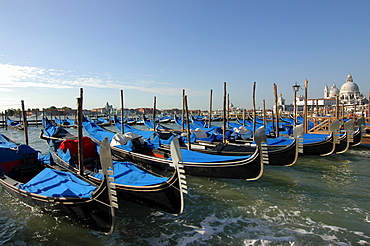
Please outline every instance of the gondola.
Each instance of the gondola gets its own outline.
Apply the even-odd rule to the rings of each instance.
[[[7,127],[11,128],[9,129],[18,130],[24,130],[24,126],[23,123],[19,122],[15,122],[15,121],[9,118],[7,118],[6,121]]]
[[[136,119],[128,118],[124,118],[123,122],[126,124],[132,125],[136,123]],[[114,118],[114,122],[117,123],[115,122],[121,123],[121,117],[119,117],[115,115]]]
[[[300,154],[305,155],[317,155],[326,156],[331,154],[334,153],[335,149],[335,145],[337,141],[337,135],[332,132],[328,134],[319,134],[307,133],[303,133],[303,127],[302,130],[300,134],[299,134],[302,145],[303,146],[302,151]],[[331,130],[334,130],[334,127],[339,129],[339,122],[336,122],[331,124]]]
[[[335,153],[340,154],[346,152],[354,141],[354,123],[352,119],[348,119],[350,120],[345,121],[343,125],[343,129],[344,133],[338,137],[339,142],[340,143],[335,146]]]
[[[68,128],[77,128],[77,126],[74,120],[70,119],[67,117],[65,120],[59,119],[55,117],[55,121],[54,119],[56,125],[61,127]]]
[[[344,128],[342,132],[340,129],[340,124],[341,124],[339,120],[334,120],[329,127],[330,134],[312,134],[310,133],[306,134],[302,134],[303,138],[303,154],[312,155],[318,155],[325,156],[330,155],[334,153],[339,154],[346,152],[350,146],[350,143],[353,142],[353,120],[348,121],[343,124]]]
[[[267,149],[269,160],[268,165],[290,166],[294,164],[298,158],[299,146],[296,138],[292,137],[278,137],[276,138],[267,138]],[[240,156],[252,154],[254,153],[256,148],[255,144],[251,141],[248,142],[236,140],[235,142],[218,142],[200,141],[198,138],[196,141],[191,143],[191,149],[198,152],[216,155],[223,155]],[[156,131],[147,131],[139,130],[130,126],[124,125],[124,132],[133,132],[140,135],[150,139],[153,135],[158,134],[159,137],[169,138],[165,135],[171,134],[175,135],[179,133],[170,129],[159,129]],[[160,149],[168,149],[168,144],[163,144],[158,147]],[[115,125],[121,131],[122,125]],[[149,123],[144,123],[149,126],[153,126]],[[184,145],[183,148],[188,147]]]
[[[50,154],[43,156],[37,151],[27,145],[15,143],[5,136],[0,133],[0,183],[8,193],[31,205],[36,205],[47,211],[60,215],[67,215],[71,218],[88,225],[92,229],[98,230],[108,235],[112,233],[114,229],[114,208],[119,207],[114,201],[114,191],[108,178],[108,166],[103,167],[105,180],[98,186],[78,175],[64,170],[57,169]],[[108,144],[103,140],[102,147]]]
[[[240,156],[224,156],[205,154],[189,150],[181,149],[184,168],[187,174],[197,176],[224,178],[244,179],[249,180],[255,180],[261,177],[263,173],[263,166],[268,163],[268,156],[266,148],[266,138],[263,126],[256,131],[255,141],[257,146],[254,153],[250,155]],[[171,170],[169,166],[171,155],[168,150],[161,150],[153,148],[141,143],[138,139],[132,139],[126,144],[111,146],[114,155],[127,159],[145,167],[155,167],[166,170]],[[96,143],[100,144],[103,138],[108,136],[109,140],[113,139],[115,133],[108,131],[92,122],[84,121],[83,126],[85,130]]]
[[[303,150],[301,154],[306,155],[317,155],[326,156],[330,155],[334,153],[343,153],[343,151],[346,151],[347,142],[347,138],[348,134],[345,131],[343,135],[340,132],[340,120],[335,120],[330,124],[329,129],[329,134],[312,133],[308,133],[304,134],[303,130],[299,135],[302,139]]]
[[[184,207],[184,201],[183,194],[187,192],[186,182],[183,167],[171,161],[166,163],[173,168],[172,175],[164,177],[142,169],[130,162],[121,159],[113,161],[115,169],[115,185],[119,198],[173,214],[182,214]],[[61,165],[70,169],[77,173],[76,162],[74,156],[77,146],[77,137],[66,130],[66,129],[54,126],[45,118],[43,121],[44,129],[41,134],[40,138],[47,140],[50,150],[53,154],[55,160]],[[101,182],[101,178],[99,174],[100,165],[98,155],[98,146],[87,137],[83,137],[82,141],[83,145],[85,175],[88,179],[97,184]]]
[[[92,119],[92,121],[96,122],[99,126],[107,126],[111,125],[111,121],[108,119],[100,117],[96,117],[96,119]]]
[[[354,121],[351,119],[346,120],[343,125],[343,129],[344,133],[339,137],[340,143],[336,146],[335,153],[343,153],[347,151],[350,147],[353,147],[358,145],[361,144],[362,138],[362,133],[364,125],[364,118],[362,117],[356,122],[357,124],[357,128],[355,131]]]
[[[365,119],[366,118],[362,117],[356,121],[357,129],[354,131],[353,136],[353,141],[349,143],[351,147],[357,146],[361,144],[363,136],[363,131],[366,127],[365,123]]]
[[[298,140],[296,138],[286,137],[279,137],[277,138],[267,138],[267,143],[266,147],[269,161],[266,165],[290,166],[295,164],[298,158],[299,148]],[[196,144],[192,143],[191,145],[193,150],[198,151],[204,153],[216,155],[228,155],[237,156],[249,154],[254,153],[256,146],[254,142],[246,143],[229,142],[225,143],[221,142],[217,143],[212,143],[199,141]]]
[[[160,123],[158,123],[154,124],[152,120],[146,119],[144,115],[143,120],[143,122],[144,126],[145,126],[151,130],[162,131],[174,131],[170,128],[165,126]],[[116,124],[116,127],[120,130],[122,130],[121,127]],[[176,131],[179,132],[181,131]],[[169,120],[171,120],[170,118]]]

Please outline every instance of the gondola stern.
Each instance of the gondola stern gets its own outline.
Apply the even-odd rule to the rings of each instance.
[[[111,152],[107,137],[105,137],[100,146],[101,147],[100,152],[100,160],[102,167],[102,171],[104,175],[104,181],[100,185],[98,189],[100,191],[96,198],[94,199],[108,207],[109,213],[110,218],[108,219],[109,223],[106,227],[108,229],[103,232],[105,235],[109,235],[113,233],[115,228],[115,209],[119,209],[116,187],[114,183],[114,176],[113,178],[114,171],[112,161]]]
[[[180,194],[180,203],[181,203],[179,211],[179,212],[175,214],[180,214],[183,212],[184,208],[184,199],[183,194],[188,194],[186,177],[184,167],[181,163],[183,162],[182,160],[182,156],[178,139],[178,137],[175,137],[172,141],[170,147],[171,155],[172,159],[172,163],[170,163],[170,167],[171,165],[175,170],[178,176],[178,183]]]

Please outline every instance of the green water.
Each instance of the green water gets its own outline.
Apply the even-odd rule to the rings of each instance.
[[[54,217],[41,211],[40,209],[31,207],[10,196],[4,191],[0,192],[0,245],[7,245],[370,245],[370,173],[369,168],[370,146],[357,146],[343,154],[324,157],[312,156],[300,156],[297,163],[290,167],[266,167],[263,176],[257,181],[203,178],[187,176],[189,194],[185,196],[185,209],[183,214],[175,216],[130,203],[121,201],[116,220],[116,231],[110,236],[106,237],[81,225],[73,223],[66,218]],[[31,146],[43,152],[47,151],[46,143],[39,139],[40,128],[33,127],[29,128],[29,142]],[[23,132],[19,131],[0,129],[0,132],[17,141],[23,142]]]

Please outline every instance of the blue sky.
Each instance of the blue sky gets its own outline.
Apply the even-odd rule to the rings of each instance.
[[[277,84],[279,93],[291,104],[293,96],[292,86],[296,81],[303,85],[305,78],[309,81],[309,98],[323,98],[323,87],[335,83],[339,89],[350,72],[365,96],[370,90],[370,0],[344,1],[340,0],[310,1],[287,0],[275,1],[200,0],[194,1],[166,0],[75,1],[70,0],[40,1],[1,0],[0,8],[0,111],[10,108],[20,108],[20,101],[24,99],[26,108],[60,107],[67,106],[75,108],[80,87],[84,89],[84,107],[88,109],[102,107],[108,102],[116,107],[120,107],[120,90],[124,90],[126,108],[152,107],[154,95],[157,99],[157,108],[181,108],[182,89],[186,90],[190,109],[209,109],[209,90],[213,90],[213,109],[222,107],[223,83],[227,81],[227,91],[234,106],[252,108],[252,84],[257,81],[257,104],[260,108],[265,98],[267,107],[271,108],[273,104],[273,83]]]

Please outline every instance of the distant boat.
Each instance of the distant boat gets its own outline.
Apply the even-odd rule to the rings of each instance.
[[[182,127],[182,125],[184,125],[184,129],[187,129],[189,125],[191,133],[192,131],[195,135],[195,139],[197,140],[210,142],[221,141],[224,139],[222,127],[214,126],[207,127],[208,125],[202,126],[198,125],[185,121],[184,123],[183,120],[176,116],[174,116],[175,122],[178,126]],[[225,139],[229,139],[233,133],[233,131],[229,129],[228,128],[225,132]],[[208,124],[205,122],[199,122],[202,124]]]
[[[125,124],[133,125],[134,124],[138,121],[137,120],[132,118],[124,118],[124,120],[123,120]],[[112,121],[115,123],[121,123],[121,117],[119,117],[115,115],[113,119],[112,117]]]
[[[103,117],[98,117],[96,120],[97,124],[101,126],[107,126],[111,125],[111,121],[109,119],[101,118]]]
[[[75,121],[71,119],[69,119],[68,117],[64,120],[58,118],[54,118],[56,119],[54,120],[56,125],[61,127],[68,128],[76,128],[77,126]]]
[[[24,130],[24,126],[23,123],[17,122],[16,122],[13,120],[9,118],[7,118],[6,121],[7,126],[12,129],[17,130]]]
[[[163,116],[165,117],[158,117],[156,121],[159,123],[170,123],[172,119],[172,118],[168,116]]]
[[[155,130],[153,129],[156,128],[156,130],[171,130],[171,128],[165,126],[159,123],[154,124],[153,121],[144,118],[143,123],[145,126],[151,130]],[[120,131],[121,127],[121,126],[116,125],[116,126]]]

